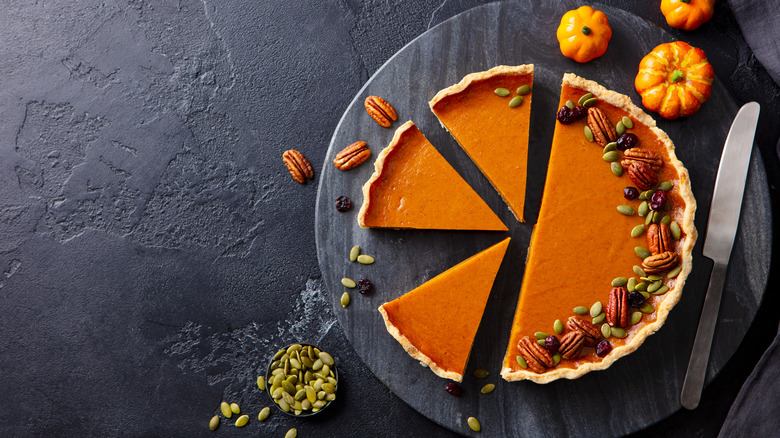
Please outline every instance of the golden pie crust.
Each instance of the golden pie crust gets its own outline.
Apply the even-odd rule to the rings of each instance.
[[[591,371],[606,369],[618,359],[634,351],[644,342],[647,337],[659,330],[666,320],[670,311],[679,301],[685,281],[692,268],[692,252],[697,235],[693,222],[696,208],[696,202],[691,191],[689,176],[687,170],[676,157],[674,145],[666,133],[658,128],[654,119],[632,103],[629,97],[607,89],[593,81],[587,80],[572,74],[565,74],[562,83],[562,89],[567,85],[581,90],[585,93],[590,92],[601,101],[621,109],[635,120],[648,127],[665,149],[668,155],[663,164],[673,166],[679,176],[678,184],[679,196],[684,202],[684,209],[678,223],[684,235],[680,244],[680,261],[682,268],[670,290],[655,302],[655,320],[648,323],[643,321],[634,326],[639,328],[627,337],[624,344],[616,346],[604,357],[597,362],[586,362],[579,364],[576,368],[554,367],[541,374],[514,366],[516,359],[511,353],[515,346],[511,345],[514,340],[533,333],[518,334],[513,330],[501,374],[506,381],[530,380],[539,383],[546,383],[562,378],[575,379]],[[514,327],[521,310],[519,301]],[[545,185],[545,191],[551,189]]]

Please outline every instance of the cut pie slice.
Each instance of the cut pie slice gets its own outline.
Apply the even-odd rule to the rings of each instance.
[[[534,65],[529,65],[515,66],[498,66],[486,71],[467,75],[459,83],[440,91],[428,104],[445,128],[449,131],[503,198],[519,222],[523,222],[527,164],[528,138]]]
[[[391,142],[379,155],[375,163],[375,172],[363,187],[364,201],[358,216],[358,223],[362,227],[462,230],[486,230],[507,231],[503,223],[480,197],[432,145],[410,120],[398,128]]]
[[[607,368],[617,359],[632,352],[664,324],[671,309],[679,300],[685,280],[691,269],[691,252],[697,236],[693,223],[696,206],[691,190],[688,172],[676,156],[673,143],[650,116],[634,105],[628,97],[571,74],[566,74],[563,79],[559,108],[539,217],[533,233],[520,294],[501,374],[508,381],[528,379],[542,384],[560,378],[576,378],[590,371]],[[557,336],[543,347],[537,344],[537,332]]]
[[[481,320],[495,278],[511,238],[507,238],[451,268],[404,295],[379,307],[388,332],[402,345],[409,355],[426,365],[438,376],[460,382],[466,367],[473,341]]]

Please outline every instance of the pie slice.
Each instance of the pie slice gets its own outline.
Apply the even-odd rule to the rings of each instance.
[[[428,104],[445,128],[449,131],[503,198],[519,222],[523,222],[527,164],[528,138],[534,65],[521,65],[517,66],[498,66],[486,71],[467,75],[459,83],[440,91]]]
[[[632,352],[664,324],[670,311],[679,300],[685,280],[691,269],[691,252],[697,236],[693,223],[696,205],[691,190],[688,172],[676,157],[673,143],[650,116],[634,105],[628,97],[571,74],[566,74],[563,79],[559,108],[539,217],[532,237],[523,281],[501,374],[508,381],[528,379],[542,384],[561,378],[575,379],[590,371],[608,368],[617,359]],[[544,335],[557,336],[542,346],[536,341]]]
[[[402,345],[409,355],[426,365],[438,376],[461,382],[466,367],[473,341],[481,320],[495,278],[511,238],[506,239],[460,263],[400,297],[379,307],[388,332]]]
[[[364,201],[358,216],[358,224],[364,228],[397,228],[463,230],[487,230],[506,231],[507,227],[503,223],[480,197],[438,152],[410,120],[398,128],[391,142],[379,155],[375,163],[375,172],[363,187]]]

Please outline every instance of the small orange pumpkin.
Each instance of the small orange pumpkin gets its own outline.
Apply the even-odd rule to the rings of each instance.
[[[662,0],[660,8],[669,26],[676,28],[690,31],[696,29],[703,24],[711,19],[714,14],[714,8],[715,0]]]
[[[581,63],[587,62],[604,54],[612,35],[612,31],[605,14],[588,6],[583,6],[577,9],[569,11],[563,15],[561,22],[557,30],[557,36],[562,54]]]
[[[709,97],[712,91],[712,83],[714,79],[714,69],[707,60],[705,53],[700,49],[691,46],[684,42],[679,41],[660,45],[656,47],[640,61],[638,74],[635,79],[635,86],[637,91],[642,97],[642,103],[647,109],[657,112],[666,119],[675,119],[679,117],[686,117],[694,114]]]

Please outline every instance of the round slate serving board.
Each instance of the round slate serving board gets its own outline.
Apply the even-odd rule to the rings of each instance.
[[[316,241],[319,261],[331,303],[349,341],[374,374],[397,395],[427,417],[456,432],[477,436],[466,425],[466,417],[475,416],[482,422],[482,436],[618,436],[644,428],[679,409],[679,395],[712,263],[700,254],[721,148],[738,107],[716,80],[712,97],[694,117],[672,122],[657,118],[659,126],[675,141],[678,156],[688,168],[698,205],[696,224],[701,236],[695,248],[693,270],[680,301],[663,328],[636,352],[616,362],[609,370],[588,374],[574,381],[561,380],[545,385],[501,380],[499,373],[520,288],[532,227],[537,217],[543,189],[562,75],[570,71],[642,102],[632,86],[640,58],[658,44],[673,40],[663,30],[627,12],[602,5],[594,6],[607,14],[614,33],[607,54],[583,66],[560,55],[554,32],[563,13],[580,5],[572,1],[536,2],[526,0],[487,4],[461,14],[422,34],[387,61],[364,86],[344,114],[334,134],[321,175],[316,211]],[[396,127],[410,119],[507,224],[509,233],[414,230],[368,230],[358,227],[356,218],[362,199],[361,187],[373,172],[373,160],[389,142]],[[535,63],[534,95],[531,122],[525,225],[517,222],[493,188],[431,113],[427,103],[437,91],[459,81],[464,75],[502,64],[514,65]],[[386,330],[376,307],[405,293],[461,261],[503,239],[508,234],[512,239],[483,316],[463,383],[464,397],[452,397],[443,390],[446,382],[412,359]],[[710,381],[735,351],[754,316],[766,285],[770,258],[771,224],[768,189],[758,153],[753,155],[743,206],[743,214],[729,269],[707,377]],[[331,162],[338,151],[357,140],[366,141],[374,154],[367,163],[347,172],[337,171]],[[396,107],[400,117],[390,130],[380,127],[367,116],[362,103],[367,95],[381,95]],[[346,310],[339,304],[342,277],[371,279],[375,292],[363,296],[351,290],[352,302]],[[369,267],[348,261],[349,250],[354,244],[377,259]],[[336,212],[332,201],[343,194],[353,199],[355,207],[347,213]],[[475,379],[470,372],[483,367],[492,373],[486,380]],[[484,396],[478,390],[486,383],[496,383],[495,392]],[[587,201],[587,182],[583,181],[583,202]]]

